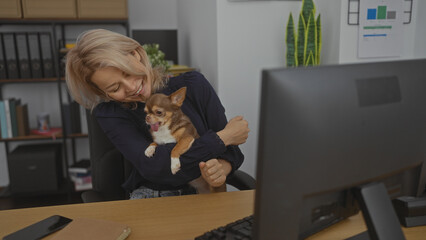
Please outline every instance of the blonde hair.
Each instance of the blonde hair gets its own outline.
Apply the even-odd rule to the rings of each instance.
[[[167,81],[164,71],[160,68],[152,68],[147,55],[142,46],[136,41],[126,36],[110,31],[102,29],[97,29],[88,31],[82,33],[77,39],[76,45],[67,53],[66,62],[66,82],[70,93],[74,100],[83,106],[88,109],[92,109],[99,103],[112,100],[90,80],[96,70],[107,67],[114,67],[119,69],[129,75],[144,76],[151,80],[152,86],[152,92],[155,92],[162,88],[166,85]],[[141,57],[142,68],[136,68],[133,64],[129,64],[129,60],[128,55],[134,52],[135,50]]]

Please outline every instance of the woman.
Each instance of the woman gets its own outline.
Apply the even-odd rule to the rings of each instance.
[[[130,199],[160,196],[180,195],[194,193],[194,189],[188,186],[188,182],[202,175],[205,180],[213,187],[224,188],[226,176],[241,166],[244,157],[237,145],[244,143],[247,139],[249,130],[247,121],[240,117],[233,118],[227,123],[223,108],[214,90],[204,76],[197,72],[189,72],[176,77],[168,78],[160,68],[152,68],[145,51],[137,41],[120,34],[101,29],[97,29],[86,32],[79,36],[75,47],[67,53],[66,76],[66,82],[71,94],[75,100],[86,108],[91,109],[99,124],[113,144],[135,168],[123,186],[127,190],[131,192]],[[180,158],[181,164],[181,170],[174,175],[170,172],[170,152],[175,144],[168,144],[157,147],[155,155],[149,158],[144,155],[144,151],[152,141],[149,129],[145,122],[144,103],[153,93],[161,92],[168,95],[184,86],[187,86],[187,95],[182,107],[183,112],[189,117],[196,128],[200,137],[195,140],[191,148]]]

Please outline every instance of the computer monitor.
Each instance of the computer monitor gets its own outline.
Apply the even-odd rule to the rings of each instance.
[[[253,234],[254,239],[288,239],[292,240],[302,238],[355,213],[359,204],[364,217],[370,218],[367,222],[369,233],[374,235],[384,225],[386,230],[398,237],[402,232],[390,201],[391,197],[399,195],[419,195],[425,191],[426,115],[426,59],[312,67],[287,68],[264,70],[262,74],[261,104],[258,147],[257,180]],[[376,201],[382,207],[367,208]],[[387,182],[387,190],[379,182]]]
[[[174,62],[172,64],[178,64],[178,41],[177,30],[132,30],[132,38],[139,42],[141,45],[148,44],[159,44],[159,48],[165,55],[165,60]]]

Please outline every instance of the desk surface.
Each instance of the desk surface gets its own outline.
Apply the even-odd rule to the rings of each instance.
[[[191,239],[207,231],[249,215],[253,213],[254,199],[254,191],[235,191],[237,192],[220,193],[205,195],[193,195],[178,197],[171,197],[151,199],[118,201],[95,203],[78,204],[0,211],[0,238],[21,228],[55,214],[62,215],[69,218],[75,218],[80,217],[111,220],[129,225],[132,231],[128,239]],[[354,235],[366,229],[361,216],[357,215],[341,222],[309,238],[309,240],[340,239]],[[426,227],[404,229],[407,240],[424,239],[426,235]]]

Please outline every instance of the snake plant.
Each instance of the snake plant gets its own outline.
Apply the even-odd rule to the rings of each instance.
[[[316,10],[313,0],[303,0],[302,5],[302,9],[299,15],[298,24],[296,33],[295,25],[292,13],[291,12],[287,23],[286,34],[286,45],[287,47],[286,54],[287,67],[316,65],[320,64],[320,58],[322,41],[321,32],[321,19],[320,13],[315,20],[315,14]]]

